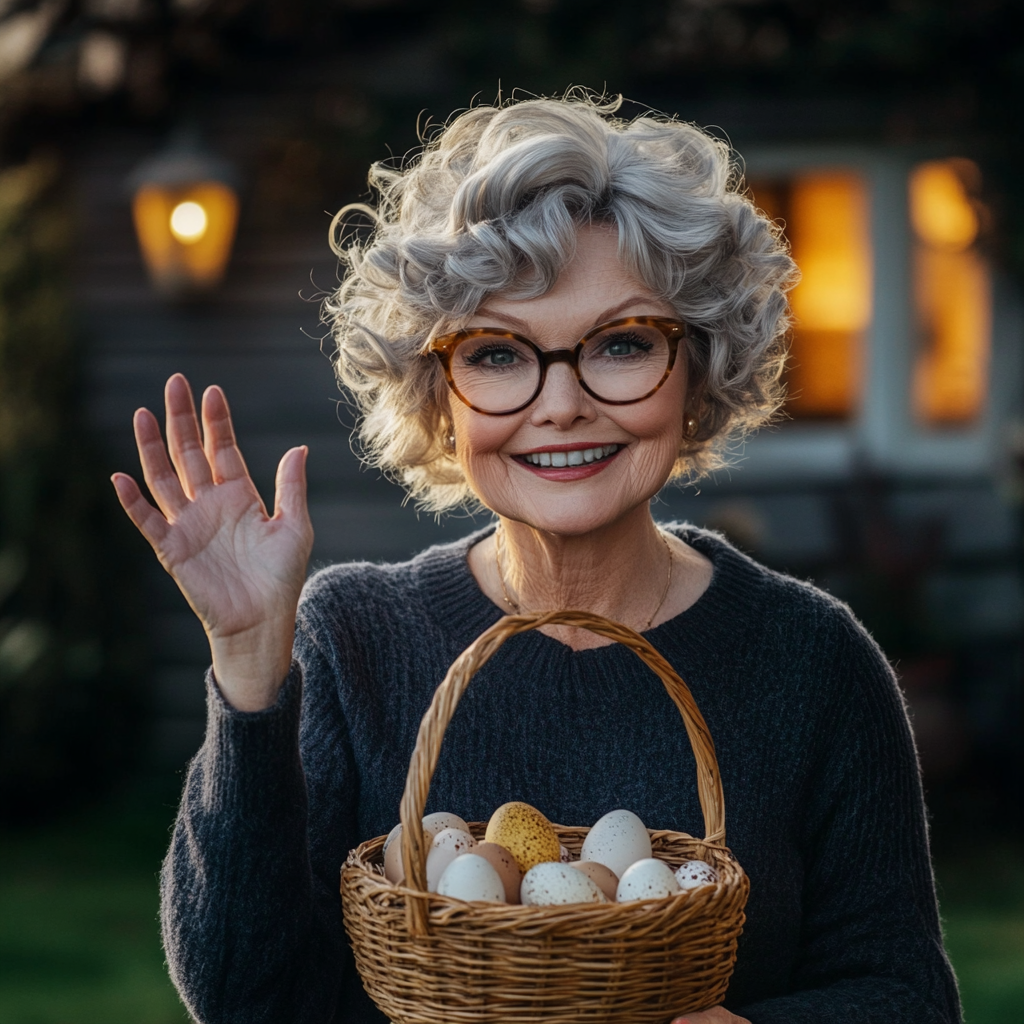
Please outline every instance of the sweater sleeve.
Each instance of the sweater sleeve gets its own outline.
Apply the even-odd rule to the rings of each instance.
[[[733,1010],[756,1024],[957,1024],[962,1020],[956,983],[942,944],[917,758],[903,704],[894,676],[880,650],[852,618],[844,614],[839,620],[835,648],[834,703],[822,724],[820,771],[814,775],[803,828],[804,874],[801,952],[790,981],[789,994]]]
[[[253,714],[236,711],[224,701],[210,673],[208,677],[208,721],[205,742],[189,768],[171,845],[161,876],[161,923],[170,973],[187,1007],[199,1024],[311,1024],[334,1020],[347,950],[342,925],[337,875],[345,852],[353,844],[355,769],[329,666],[300,620],[293,665],[275,706]],[[307,781],[299,741],[311,718],[316,721],[315,775],[332,779],[333,798],[317,809],[318,819],[311,829]],[[312,865],[317,859],[334,867],[317,872]]]

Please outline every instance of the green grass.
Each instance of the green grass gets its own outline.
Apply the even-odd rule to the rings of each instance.
[[[938,873],[940,897],[947,950],[959,980],[966,1024],[1021,1024],[1024,1020],[1024,851],[1010,846],[993,846],[981,857],[973,856],[946,860],[940,863]]]
[[[185,1024],[189,1019],[166,976],[159,941],[156,877],[173,816],[177,782],[141,782],[129,793],[54,824],[0,835],[0,1020],[7,1024]],[[941,862],[938,874],[947,947],[960,982],[967,1024],[1021,1024],[1024,1020],[1024,852],[1008,845]]]
[[[0,1020],[8,1024],[183,1024],[189,1020],[165,972],[159,938],[156,877],[173,814],[173,789],[164,784],[143,784],[129,795],[47,827],[5,833],[0,842]]]

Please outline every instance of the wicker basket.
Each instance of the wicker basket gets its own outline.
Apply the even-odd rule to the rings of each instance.
[[[722,1001],[733,969],[749,883],[725,842],[723,793],[711,736],[686,684],[643,636],[620,624],[582,611],[506,616],[480,636],[451,666],[421,723],[400,808],[406,885],[395,886],[382,877],[383,836],[365,842],[350,853],[340,876],[344,921],[364,986],[376,1005],[396,1024],[512,1024],[543,1021],[547,1024],[665,1024],[678,1014],[706,1008]],[[682,716],[697,765],[698,792],[705,823],[705,839],[670,831],[650,831],[655,856],[674,866],[686,859],[703,859],[718,870],[719,883],[657,900],[541,907],[462,901],[427,893],[423,832],[410,824],[421,821],[445,731],[470,680],[509,637],[549,623],[582,627],[629,647],[659,676]],[[554,826],[563,844],[577,856],[589,828]],[[486,825],[473,822],[471,830],[480,839]]]

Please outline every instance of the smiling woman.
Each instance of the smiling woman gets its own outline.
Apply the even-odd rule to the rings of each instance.
[[[220,388],[206,389],[199,426],[188,383],[178,374],[166,386],[167,447],[153,414],[139,409],[134,429],[155,509],[128,475],[114,476],[120,500],[203,621],[212,650],[207,738],[190,771],[162,881],[162,924],[171,974],[196,1020],[376,1023],[385,1018],[367,999],[345,940],[337,872],[352,846],[391,830],[422,717],[452,659],[506,612],[581,608],[639,629],[685,677],[713,735],[730,815],[729,844],[752,881],[744,931],[725,1004],[688,1014],[691,1024],[793,1024],[798,1021],[952,1024],[960,1018],[955,985],[941,946],[916,759],[900,695],[884,656],[844,606],[810,586],[767,571],[714,535],[683,524],[658,528],[649,501],[672,476],[697,476],[720,464],[731,441],[768,419],[778,406],[793,265],[777,230],[743,193],[726,147],[692,126],[656,116],[618,122],[614,105],[574,96],[471,109],[454,120],[405,169],[375,167],[370,178],[381,194],[371,238],[338,246],[346,276],[330,303],[339,376],[361,407],[360,437],[369,461],[398,478],[422,505],[439,511],[472,500],[495,513],[497,525],[398,565],[336,565],[303,582],[312,536],[305,498],[305,448],[291,449],[280,462],[274,515],[264,508],[246,470]],[[703,818],[678,714],[662,687],[628,651],[574,626],[546,626],[496,650],[448,728],[428,807],[480,821],[509,800],[527,800],[553,820],[588,825],[615,807],[629,807],[651,828],[698,834]],[[460,1021],[533,1019],[536,1004],[488,1006],[456,996]],[[562,1005],[548,1022],[622,1020],[599,1008]]]

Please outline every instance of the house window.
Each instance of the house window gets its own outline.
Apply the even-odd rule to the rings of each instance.
[[[978,168],[970,161],[957,159],[925,162],[914,168],[909,179],[910,216],[914,237],[913,268],[915,315],[919,342],[913,373],[913,409],[919,421],[931,427],[967,425],[976,420],[986,401],[991,334],[991,288],[989,271],[976,246],[980,227],[980,207],[969,198],[980,184]]]
[[[846,170],[811,170],[784,181],[754,181],[750,187],[755,201],[769,216],[783,224],[802,278],[790,297],[795,320],[786,377],[788,393],[787,413],[799,419],[844,419],[856,414],[862,397],[865,339],[872,317],[873,258],[869,226],[869,202],[866,181],[857,173]]]

